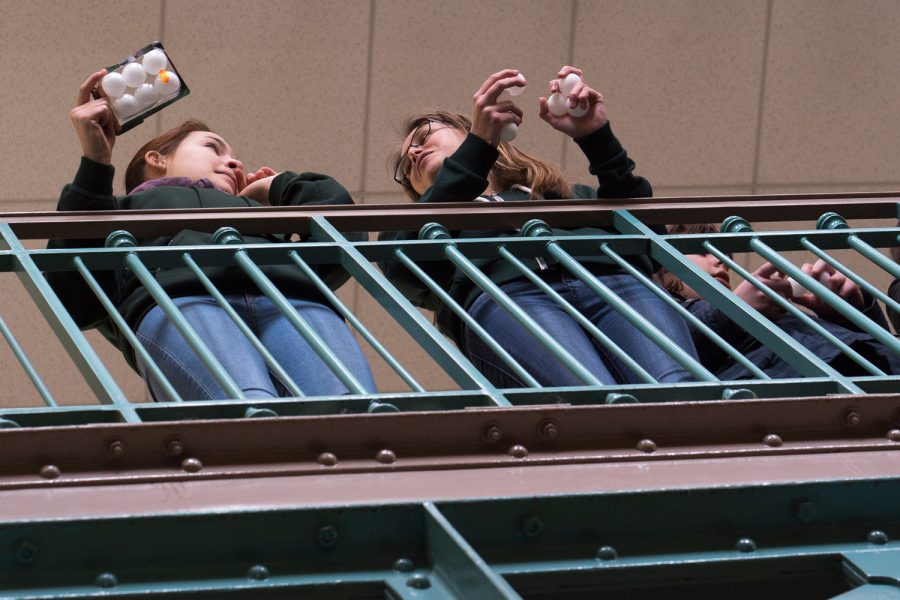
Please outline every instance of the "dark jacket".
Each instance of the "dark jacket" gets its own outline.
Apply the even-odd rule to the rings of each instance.
[[[726,317],[720,310],[704,299],[687,299],[679,298],[690,312],[722,337],[753,363],[773,379],[804,377],[801,373],[778,356],[770,349]],[[776,324],[802,346],[845,376],[865,376],[870,374],[833,345],[793,315],[786,314],[776,320]],[[900,374],[900,358],[871,336],[861,331],[849,321],[842,318],[827,320],[811,317],[821,326],[888,374]],[[735,361],[694,327],[689,325],[701,363],[723,380],[751,379],[756,377]],[[887,323],[880,307],[871,297],[865,294],[865,308],[860,311],[880,326],[887,330]]]
[[[576,141],[590,162],[589,172],[598,177],[599,189],[579,184],[572,186],[572,197],[581,199],[598,198],[631,198],[652,196],[652,188],[647,180],[633,174],[635,165],[612,132],[608,122],[602,128]],[[488,187],[488,176],[498,157],[497,149],[477,136],[469,134],[455,153],[446,158],[432,185],[419,200],[420,203],[473,201]],[[415,305],[434,311],[437,316],[437,324],[445,334],[459,341],[461,333],[459,319],[404,266],[396,261],[378,263],[389,280]],[[466,309],[481,292],[464,273],[446,261],[426,261],[418,264]],[[520,273],[506,261],[493,258],[472,260],[495,284],[500,285],[521,277]],[[598,253],[575,257],[595,273],[621,273],[608,257]],[[473,229],[450,232],[454,238],[481,238],[519,236],[519,229],[492,230]],[[572,229],[552,229],[555,237],[606,235],[612,233],[592,226]],[[419,232],[381,232],[379,240],[416,240]],[[529,193],[517,189],[509,189],[498,194],[503,201],[528,201]],[[629,260],[649,275],[657,269],[648,256],[630,256]],[[550,259],[536,260],[524,260],[534,271],[554,267]]]
[[[63,188],[56,210],[71,211],[260,207],[256,201],[217,190],[191,187],[156,187],[128,196],[118,198],[112,195],[113,167],[83,157],[74,181]],[[47,279],[80,328],[96,328],[123,352],[130,365],[134,366],[133,351],[79,273],[75,271],[46,272]],[[353,202],[347,190],[332,178],[320,174],[284,172],[273,178],[269,194],[270,203],[275,206],[349,204]],[[92,273],[132,329],[136,328],[144,316],[155,304],[147,289],[125,268],[114,270],[97,270]],[[315,286],[295,265],[261,266],[263,271],[284,294],[292,298],[306,298],[325,302]],[[153,275],[170,297],[208,295],[207,291],[186,266],[156,269]],[[222,293],[238,293],[248,290],[261,293],[238,266],[204,267],[204,272]],[[188,246],[213,244],[212,233],[183,229],[175,235],[138,239],[139,246]],[[70,249],[102,247],[105,240],[91,239],[49,240],[48,249]],[[316,271],[334,289],[346,281],[347,273],[337,266],[321,265]],[[244,236],[244,244],[268,244],[290,241],[292,232],[265,235]],[[352,240],[361,236],[348,235]]]

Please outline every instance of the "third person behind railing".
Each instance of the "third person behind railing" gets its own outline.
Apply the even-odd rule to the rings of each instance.
[[[348,191],[331,177],[312,173],[279,173],[267,167],[246,173],[229,144],[199,121],[190,120],[146,143],[134,156],[126,172],[126,197],[112,195],[113,169],[111,158],[116,137],[108,99],[91,99],[91,92],[105,73],[105,69],[89,77],[80,89],[71,117],[84,154],[73,182],[64,187],[58,206],[59,211],[202,208],[213,209],[258,207],[262,205],[292,205],[353,204]],[[152,274],[247,399],[291,396],[285,382],[271,375],[266,362],[187,265],[157,269]],[[345,394],[349,389],[327,366],[276,305],[237,266],[204,268],[208,277],[305,396]],[[183,400],[218,399],[229,397],[130,269],[92,273]],[[329,305],[310,279],[296,265],[269,265],[260,269],[287,298],[290,307],[299,314],[358,382],[356,393],[375,392],[375,385],[362,351],[343,320]],[[159,380],[149,376],[147,365],[134,352],[79,273],[59,270],[46,275],[79,327],[96,328],[123,351],[128,362],[143,375],[156,400],[170,400]],[[138,243],[149,246],[190,246],[214,244],[211,233],[184,229],[178,233],[147,237]],[[346,281],[347,273],[333,265],[323,265],[316,270],[332,288]],[[73,249],[103,246],[103,240],[51,240],[49,248]],[[290,243],[290,233],[245,236],[244,244]]]
[[[580,106],[587,113],[580,117],[552,115],[546,98],[539,98],[538,114],[553,129],[574,139],[590,162],[590,173],[598,178],[599,187],[568,183],[558,168],[530,156],[500,138],[507,123],[521,124],[524,112],[503,91],[523,84],[517,70],[506,69],[490,76],[474,95],[471,119],[456,113],[437,111],[412,116],[406,124],[405,137],[394,161],[395,179],[415,202],[426,203],[473,201],[492,202],[542,199],[651,197],[652,191],[649,181],[633,173],[635,165],[611,130],[603,95],[584,82],[581,70],[565,66],[549,84],[549,93],[559,92],[559,80],[573,73],[578,80],[566,99],[571,107]],[[497,258],[474,261],[491,280],[600,381],[607,384],[639,381],[631,369],[588,334],[575,319],[510,264]],[[449,262],[424,262],[419,265],[442,285],[488,333],[543,386],[581,385],[585,383],[540,345],[523,327]],[[549,257],[525,260],[526,264],[659,382],[675,382],[693,379],[687,371],[587,286]],[[439,327],[457,342],[479,369],[496,385],[514,387],[523,384],[498,355],[399,262],[383,262],[382,269],[413,303],[434,310]],[[576,257],[591,273],[686,352],[697,356],[685,321],[631,275],[625,273],[600,252]],[[518,236],[519,230],[472,230],[451,232],[457,238]],[[553,230],[553,236],[608,235],[613,232],[588,227]],[[655,267],[648,255],[627,257],[644,273],[651,274]],[[380,240],[416,239],[416,232],[384,232]]]

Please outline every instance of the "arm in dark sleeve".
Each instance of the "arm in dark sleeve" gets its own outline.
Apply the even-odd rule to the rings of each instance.
[[[739,348],[747,338],[746,332],[706,299],[692,299],[683,302],[683,306],[695,317],[735,348]],[[732,359],[719,346],[714,343],[692,323],[687,322],[701,363],[715,373],[726,366]]]
[[[888,324],[880,305],[871,295],[862,290],[863,298],[863,307],[859,309],[863,314],[884,329],[890,331]],[[856,324],[839,314],[828,320],[834,323],[855,331],[862,331]]]
[[[419,202],[464,202],[473,200],[484,192],[488,185],[488,175],[498,157],[498,150],[477,136],[469,133],[458,149],[450,156],[446,158],[435,179],[434,184],[420,197]]]
[[[57,207],[57,211],[78,211],[115,210],[119,208],[118,203],[112,192],[114,169],[111,165],[102,164],[82,156],[80,165],[73,182],[64,186]],[[78,271],[54,271],[45,273],[46,278],[78,326],[84,329],[95,327],[107,318],[106,312]],[[48,249],[70,249],[103,247],[104,239],[51,239],[48,243]],[[115,304],[117,300],[114,270],[93,271],[94,276]]]
[[[621,144],[613,133],[609,121],[603,127],[579,139],[575,140],[590,162],[589,171],[599,179],[598,198],[631,198],[652,197],[652,187],[645,178],[634,175],[635,163],[628,156]]]

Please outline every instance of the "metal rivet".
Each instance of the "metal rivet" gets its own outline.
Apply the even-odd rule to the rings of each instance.
[[[254,565],[249,568],[246,575],[248,579],[257,580],[259,581],[268,579],[270,575],[268,568],[262,565]]]
[[[638,442],[636,448],[640,451],[646,453],[654,453],[657,449],[657,445],[653,440],[649,439],[643,439]]]
[[[846,428],[855,428],[862,422],[862,416],[860,412],[854,408],[848,408],[841,414],[841,424]]]
[[[279,416],[275,411],[269,408],[257,408],[251,406],[246,409],[244,414],[244,418],[273,418]]]
[[[377,453],[375,458],[379,462],[383,464],[391,464],[395,462],[397,458],[395,453],[389,449],[382,449]]]
[[[399,558],[393,563],[392,568],[394,571],[401,572],[410,572],[414,570],[414,564],[412,560],[407,558]]]
[[[891,441],[900,442],[900,429],[890,429],[887,434],[887,438]]]
[[[420,574],[415,574],[408,578],[406,582],[407,586],[417,589],[426,589],[430,588],[431,584],[430,579],[426,575]]]
[[[14,552],[16,562],[21,566],[30,566],[37,560],[38,547],[33,542],[25,541],[18,544]]]
[[[560,428],[557,422],[551,419],[545,419],[539,423],[537,431],[538,435],[541,439],[549,441],[557,438],[560,432]]]
[[[121,458],[125,456],[127,452],[127,449],[125,444],[122,440],[118,439],[113,439],[108,442],[106,448],[108,455],[114,458]]]
[[[517,444],[510,447],[508,451],[509,455],[515,458],[520,459],[527,457],[528,451],[526,447],[520,444]]]
[[[42,467],[39,471],[40,476],[46,479],[55,479],[61,476],[61,470],[55,465],[49,464]]]
[[[373,401],[371,401],[367,408],[367,412],[371,414],[388,413],[394,413],[399,412],[399,408],[395,405],[390,403],[384,403]]]
[[[339,462],[336,455],[330,452],[324,452],[319,454],[316,460],[321,465],[329,467],[334,466]]]
[[[770,447],[780,447],[783,445],[783,441],[781,437],[776,434],[767,434],[763,439],[763,444]]]
[[[106,588],[112,588],[118,585],[118,581],[116,577],[111,573],[101,573],[96,577],[94,582],[97,587]]]
[[[757,547],[756,543],[750,538],[740,538],[737,542],[735,547],[737,551],[744,553],[750,553],[756,551]]]
[[[524,519],[522,523],[522,531],[524,536],[531,539],[537,538],[541,535],[544,529],[544,524],[540,518],[536,516],[531,516]]]
[[[639,403],[638,399],[634,396],[630,394],[620,393],[608,393],[604,400],[605,404],[630,404]]]
[[[739,388],[735,389],[727,388],[722,392],[722,400],[752,400],[757,398],[756,394],[751,390],[744,388]]]
[[[502,429],[498,423],[487,423],[482,430],[482,438],[489,443],[494,443],[498,442],[502,439],[503,435]]]
[[[184,452],[184,446],[180,439],[172,439],[165,443],[164,451],[166,455],[172,457],[176,457],[181,456]]]
[[[618,554],[615,548],[607,545],[608,546],[603,546],[598,549],[596,554],[596,558],[600,560],[609,561],[618,559]]]
[[[203,469],[203,464],[199,459],[195,458],[185,458],[181,463],[181,467],[185,472],[194,473],[198,472]]]
[[[867,536],[867,541],[873,544],[880,545],[884,545],[889,542],[889,538],[887,534],[883,531],[879,530],[874,530],[869,532]]]
[[[797,519],[804,523],[809,523],[814,521],[818,515],[818,510],[815,504],[807,500],[799,501],[795,506],[793,512]]]
[[[337,545],[339,537],[338,533],[335,527],[328,525],[320,528],[316,535],[316,542],[322,549],[329,549],[334,547]]]

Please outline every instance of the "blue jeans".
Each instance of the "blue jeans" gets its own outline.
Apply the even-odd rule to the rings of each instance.
[[[250,294],[226,295],[229,303],[305,395],[313,396],[347,394],[348,390],[324,363],[273,303],[266,296]],[[172,299],[189,323],[249,399],[264,399],[291,396],[283,384],[271,375],[264,361],[217,302],[211,296],[189,296]],[[137,336],[183,400],[224,399],[228,397],[159,306],[154,306],[142,320],[137,329]],[[375,392],[375,384],[368,364],[356,340],[342,319],[329,307],[313,300],[289,299],[293,307],[368,391]],[[169,401],[158,381],[149,375],[143,362],[138,358],[139,371],[149,386],[155,400]]]
[[[623,351],[661,383],[692,381],[693,377],[673,359],[579,280],[559,270],[543,275],[550,286],[619,346]],[[620,360],[603,347],[547,295],[525,278],[504,284],[501,289],[597,378],[606,384],[640,382],[636,375]],[[468,309],[468,313],[543,386],[578,386],[586,384],[557,360],[532,336],[486,294],[481,293]],[[686,321],[632,276],[626,274],[598,275],[597,278],[680,347],[696,358],[696,352]],[[501,387],[524,387],[523,383],[509,368],[477,335],[465,327],[464,344],[470,358],[492,383]]]

